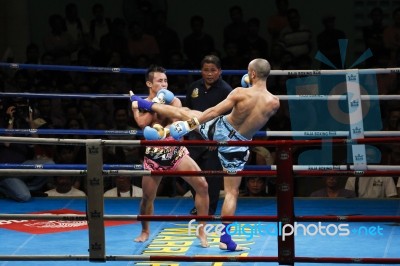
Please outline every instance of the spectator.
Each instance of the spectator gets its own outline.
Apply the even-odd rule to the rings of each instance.
[[[128,49],[126,33],[126,23],[124,19],[120,18],[116,18],[112,21],[110,32],[100,37],[100,50],[94,58],[93,64],[100,66],[110,66],[110,61],[112,61],[114,53],[119,53],[124,61],[128,54]]]
[[[14,200],[20,202],[26,202],[30,200],[32,196],[43,196],[43,190],[48,182],[48,177],[44,176],[13,176],[11,177],[2,177],[0,180],[0,193],[6,197]],[[22,162],[22,164],[54,164],[53,155],[53,147],[50,145],[34,145],[34,154],[33,158]],[[41,118],[36,118],[32,123],[33,128],[37,129],[41,129],[48,128],[46,121]]]
[[[0,116],[4,119],[0,119],[0,124],[2,128],[11,129],[25,129],[34,128],[33,119],[33,114],[29,112],[29,107],[26,101],[24,101],[21,99],[14,99],[13,103],[8,104],[4,103],[5,108],[5,112]],[[5,142],[0,144],[0,163],[21,163],[27,160],[32,158],[33,153],[33,149],[31,145],[25,144],[13,143],[9,143]]]
[[[160,49],[154,35],[144,32],[142,26],[137,22],[132,22],[129,26],[128,47],[130,56],[133,61],[140,56],[145,55],[151,60],[157,62],[160,55]]]
[[[167,15],[165,11],[159,10],[155,14],[153,34],[156,39],[160,52],[162,58],[162,63],[166,65],[171,54],[181,53],[181,42],[179,37],[176,31],[167,25]]]
[[[57,164],[82,164],[86,163],[86,151],[85,146],[81,145],[59,145],[56,147],[54,159]],[[77,176],[72,178],[72,186],[78,189],[84,188],[84,181],[87,177]],[[48,188],[55,188],[55,179],[53,179],[52,184],[48,184]],[[70,136],[67,138],[71,138]]]
[[[70,3],[65,6],[65,17],[67,32],[71,35],[78,47],[78,49],[86,47],[88,47],[90,43],[89,30],[88,24],[87,21],[79,16],[78,8],[76,4],[74,3]],[[74,60],[77,58],[73,58]]]
[[[204,32],[204,18],[200,16],[192,16],[190,20],[190,24],[192,32],[184,38],[183,43],[183,48],[184,52],[188,59],[188,61],[191,66],[195,66],[199,64],[204,57],[208,54],[214,52],[215,48],[214,44],[214,40],[212,36]]]
[[[139,147],[129,146],[111,146],[110,149],[110,153],[114,155],[121,163],[127,163],[132,164],[141,163],[141,159],[139,155],[140,151]],[[120,130],[131,131],[138,130],[129,122],[132,120],[129,116],[128,109],[117,105],[116,106],[113,113],[114,123],[112,130]],[[113,136],[109,136],[109,139],[113,140],[126,139],[126,136],[119,136],[115,135]],[[135,137],[131,137],[131,139],[135,139]]]
[[[223,42],[224,47],[227,43],[234,43],[236,44],[238,48],[240,53],[243,53],[245,48],[243,45],[244,45],[243,40],[246,38],[247,34],[247,24],[244,20],[243,15],[243,11],[241,7],[236,5],[231,7],[230,6],[229,13],[231,21],[229,24],[224,27],[223,32],[224,44]]]
[[[289,9],[287,12],[287,17],[289,24],[288,26],[282,29],[279,39],[279,43],[283,46],[284,50],[292,54],[295,59],[301,56],[309,56],[312,48],[312,33],[310,29],[306,26],[301,23],[301,18],[299,13],[297,9]]]
[[[79,109],[87,126],[88,129],[94,129],[96,124],[101,121],[103,121],[104,114],[102,110],[96,105],[92,99],[81,99],[79,102]]]
[[[273,165],[275,162],[275,155],[274,148],[267,148],[259,146],[256,146],[251,149],[255,157],[255,163],[258,165]],[[264,139],[266,138],[261,138]]]
[[[399,166],[400,164],[400,146],[397,144],[391,146],[389,158],[389,165],[395,165]],[[400,179],[398,176],[394,178],[398,179],[397,180],[397,188],[398,196],[400,196]],[[399,125],[398,130],[400,130],[400,122]]]
[[[108,190],[104,193],[104,197],[142,197],[142,190],[140,187],[134,186],[131,182],[131,178],[128,176],[119,176],[115,177],[115,187],[109,190]]]
[[[63,114],[61,110],[58,110],[52,107],[57,105],[60,102],[56,99],[44,98],[39,98],[41,99],[37,99],[35,106],[35,116],[41,118],[45,120],[48,126],[52,128],[61,128],[64,124]]]
[[[38,45],[34,43],[31,43],[27,46],[26,51],[26,59],[25,63],[28,64],[39,64],[40,62],[40,50]]]
[[[355,191],[348,190],[340,187],[338,182],[338,178],[336,177],[325,177],[325,187],[319,190],[315,191],[311,193],[310,197],[322,197],[337,198],[339,197],[352,198],[356,196],[354,192]]]
[[[289,7],[288,0],[275,0],[275,4],[278,12],[267,19],[267,29],[271,37],[272,48],[273,47],[279,38],[281,32],[283,28],[287,27],[289,25],[287,17],[287,11]]]
[[[241,195],[244,197],[263,197],[267,196],[268,187],[267,184],[266,179],[265,177],[257,176],[248,176],[250,177],[246,177],[245,182],[246,186],[245,187],[245,193]]]
[[[176,94],[186,94],[189,85],[193,80],[191,75],[181,74],[179,75],[172,75],[168,77],[168,89],[172,91]],[[167,67],[168,65],[168,69],[173,69],[184,70],[189,68],[188,63],[185,59],[182,52],[173,52],[169,54],[168,62]],[[185,99],[180,99],[182,100],[182,104],[184,105]]]
[[[388,176],[384,177],[349,177],[346,182],[345,189],[355,192],[356,197],[363,198],[390,198],[397,197],[397,193],[395,184],[393,178]]]
[[[61,65],[69,65],[71,62],[71,56],[72,52],[76,51],[78,47],[72,36],[68,33],[66,23],[63,17],[57,14],[49,16],[49,25],[51,29],[50,34],[45,37],[43,42],[44,46],[45,52],[49,54],[53,57],[54,64]]]
[[[385,46],[389,51],[391,64],[396,65],[398,64],[400,55],[399,56],[400,40],[400,8],[396,8],[392,13],[393,25],[386,27],[383,33],[383,41]]]
[[[73,186],[73,178],[70,176],[57,176],[55,179],[55,188],[47,191],[45,193],[50,197],[84,197],[87,195],[83,191],[78,189]]]
[[[99,50],[100,48],[100,38],[106,34],[108,34],[110,30],[111,26],[111,19],[107,17],[105,17],[104,12],[104,6],[101,4],[97,3],[93,5],[92,9],[92,13],[94,17],[90,22],[90,33],[91,45],[94,49]]]
[[[322,23],[324,26],[324,30],[318,34],[317,39],[317,46],[320,52],[325,56],[332,62],[334,66],[338,68],[342,68],[342,62],[341,58],[339,45],[338,40],[341,39],[345,39],[346,37],[345,33],[341,30],[335,29],[335,22],[336,18],[332,15],[327,15],[322,18]],[[321,69],[332,68],[332,66],[329,66],[321,62]]]
[[[221,58],[222,64],[223,64],[225,69],[234,69],[232,70],[242,69],[246,67],[245,65],[246,63],[245,59],[243,58],[243,54],[241,53],[239,49],[239,45],[235,42],[231,41],[228,41],[224,43],[224,48],[225,56]]]
[[[386,116],[385,114],[385,119],[383,125],[383,130],[390,131],[395,131],[399,130],[398,127],[400,120],[400,108],[397,104],[390,105],[388,106],[388,110]]]
[[[267,41],[259,35],[260,25],[260,20],[257,18],[253,17],[248,20],[247,25],[248,30],[247,33],[246,37],[242,40],[245,46],[245,55],[246,53],[248,60],[246,61],[251,61],[252,59],[259,58],[267,58],[269,49]],[[252,50],[256,50],[259,51],[259,55],[250,56]]]
[[[366,65],[368,67],[380,67],[379,58],[384,57],[388,57],[388,51],[384,44],[383,39],[383,34],[386,27],[383,23],[383,10],[379,7],[374,7],[370,12],[368,17],[370,18],[371,24],[367,26],[363,27],[363,38],[366,48],[371,50],[373,56],[367,60]]]

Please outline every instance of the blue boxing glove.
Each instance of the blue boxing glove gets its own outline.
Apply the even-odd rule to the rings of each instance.
[[[179,140],[185,135],[196,128],[199,124],[199,123],[198,119],[194,117],[194,118],[191,119],[186,121],[178,121],[173,123],[170,127],[170,134],[175,140]]]
[[[248,74],[247,74],[243,75],[243,76],[241,80],[241,86],[245,88],[251,87],[253,85],[250,82],[250,80]]]
[[[155,98],[153,98],[152,102],[163,104],[169,104],[173,101],[175,97],[173,93],[167,89],[160,89],[157,94]]]
[[[138,107],[140,109],[142,109],[148,111],[152,111],[152,109],[151,108],[154,103],[155,102],[150,102],[141,98],[142,97],[137,96],[132,93],[130,96],[130,99],[132,102],[137,101]]]
[[[153,127],[146,126],[143,131],[144,136],[146,140],[161,140],[166,138],[169,134],[169,129],[167,128],[165,128],[158,124],[154,124]]]

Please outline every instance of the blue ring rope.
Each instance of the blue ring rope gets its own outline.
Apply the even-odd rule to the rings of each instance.
[[[9,63],[0,62],[0,67],[14,69],[24,69],[39,70],[62,71],[87,72],[106,73],[112,73],[135,74],[145,74],[148,69],[122,68],[94,67],[82,66],[74,66],[52,65],[29,64]],[[165,72],[171,75],[200,75],[202,71],[198,70],[186,70],[170,69]],[[222,73],[224,75],[242,75],[247,73],[247,70],[223,70]]]

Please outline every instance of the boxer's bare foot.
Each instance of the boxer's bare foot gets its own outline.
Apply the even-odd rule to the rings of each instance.
[[[210,246],[207,239],[207,237],[204,233],[202,234],[197,235],[197,237],[200,241],[200,245],[204,248],[208,248]]]
[[[140,235],[133,240],[136,242],[144,242],[148,240],[149,236],[149,232],[145,231],[142,231]]]

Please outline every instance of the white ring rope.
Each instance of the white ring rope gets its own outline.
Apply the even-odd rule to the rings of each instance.
[[[269,74],[274,75],[303,76],[308,76],[329,75],[345,75],[352,72],[356,71],[360,74],[368,75],[369,74],[399,74],[400,72],[400,68],[378,68],[376,69],[354,69],[332,70],[271,70]]]
[[[86,145],[87,141],[86,139],[74,139],[52,138],[40,138],[22,137],[18,137],[0,136],[0,143],[8,142],[13,143],[45,144],[66,145]],[[349,137],[349,131],[265,131],[265,136],[270,137],[305,137],[312,138],[335,137]],[[130,146],[141,146],[141,140],[101,140],[101,143],[105,146],[115,146],[119,145]],[[366,131],[363,136],[370,137],[400,137],[400,131]]]
[[[306,94],[302,95],[275,95],[281,100],[330,100],[332,101],[347,100],[347,95],[321,95]],[[361,95],[361,100],[365,101],[374,100],[400,100],[400,95]]]

